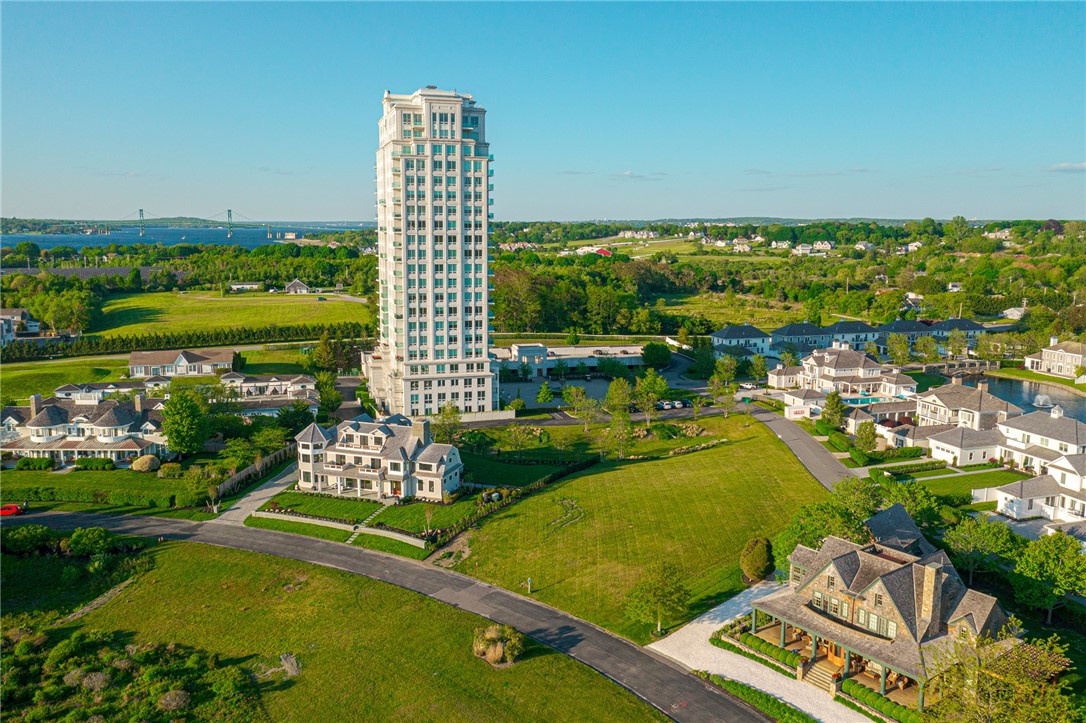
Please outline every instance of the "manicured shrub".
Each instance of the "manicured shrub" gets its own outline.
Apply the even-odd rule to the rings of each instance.
[[[158,478],[179,479],[185,475],[180,463],[162,463],[157,474]]]
[[[741,569],[748,579],[755,581],[762,580],[774,571],[774,567],[770,541],[763,536],[749,539],[740,555],[740,565]]]
[[[913,473],[946,468],[947,464],[944,460],[931,460],[913,464],[895,466],[886,470],[896,476],[905,476]]]
[[[16,464],[16,470],[51,470],[54,465],[54,461],[52,457],[35,458],[27,457],[21,457]]]
[[[851,440],[849,439],[847,435],[837,431],[832,431],[829,435],[829,443],[838,450],[844,452],[848,451],[852,446]]]
[[[789,668],[795,668],[800,662],[800,657],[797,653],[790,651],[768,642],[757,636],[751,633],[742,633],[739,638],[741,642],[754,650],[782,663]]]
[[[73,463],[76,468],[80,470],[112,470],[116,468],[112,459],[101,457],[85,457],[77,458]]]
[[[710,675],[699,672],[697,676],[707,679],[715,685],[746,702],[779,723],[815,723],[816,719],[769,694],[745,684],[716,675]]]
[[[825,422],[821,420],[817,420],[815,423],[815,428],[819,435],[824,436],[828,436],[836,430],[831,426]]]
[[[0,531],[0,549],[7,553],[17,555],[28,555],[35,552],[47,552],[55,546],[55,535],[51,530],[43,525],[34,524],[11,527],[4,526]]]
[[[161,465],[159,459],[153,455],[143,455],[134,460],[131,464],[131,470],[137,472],[151,472],[159,470]]]
[[[919,712],[901,705],[857,682],[852,680],[845,680],[842,684],[841,692],[857,700],[887,717],[901,723],[921,723],[923,719]]]
[[[114,537],[112,533],[99,527],[91,528],[77,528],[68,539],[68,549],[73,556],[88,557],[109,552],[114,544]]]
[[[862,466],[867,466],[871,460],[865,452],[857,448],[854,447],[849,450],[850,457],[858,464]]]

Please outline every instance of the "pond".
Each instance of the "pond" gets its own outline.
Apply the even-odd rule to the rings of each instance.
[[[1026,414],[1039,410],[1033,404],[1038,395],[1047,395],[1052,403],[1058,405],[1064,410],[1064,415],[1086,423],[1086,399],[1056,385],[1048,385],[1026,380],[985,377],[989,383],[989,390],[993,395],[1021,407]],[[964,385],[976,387],[978,377],[969,377],[964,380]]]

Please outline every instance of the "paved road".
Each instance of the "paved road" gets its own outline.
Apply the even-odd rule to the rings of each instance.
[[[584,621],[520,595],[478,581],[458,573],[387,554],[307,537],[235,525],[222,525],[136,516],[114,516],[46,511],[6,521],[2,524],[40,523],[57,528],[100,526],[122,533],[202,543],[261,553],[330,567],[400,586],[503,624],[507,624],[602,673],[677,721],[761,722],[769,720],[733,697],[687,673],[686,669],[649,650],[637,646]]]
[[[751,414],[754,418],[766,424],[789,448],[818,481],[831,491],[838,481],[855,475],[824,447],[798,425],[771,411],[752,405]]]

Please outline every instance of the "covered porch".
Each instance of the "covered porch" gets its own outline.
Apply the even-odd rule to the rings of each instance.
[[[902,705],[919,710],[934,701],[926,694],[924,682],[915,679],[874,658],[810,629],[804,629],[787,621],[756,609],[751,612],[751,632],[763,640],[798,654],[807,660],[804,679],[819,687],[828,686],[827,681],[852,680]]]

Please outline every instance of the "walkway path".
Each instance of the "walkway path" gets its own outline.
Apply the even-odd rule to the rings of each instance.
[[[216,523],[235,525],[243,525],[246,518],[277,494],[297,482],[297,464],[292,464],[276,476],[245,495],[236,501],[226,510],[211,522]]]
[[[830,490],[841,480],[855,475],[800,426],[782,416],[752,404],[750,410],[751,416],[767,425],[789,448],[801,462],[822,485]]]
[[[678,721],[764,722],[768,719],[718,688],[706,683],[652,650],[642,648],[575,617],[525,597],[448,570],[380,552],[314,538],[236,525],[205,523],[161,518],[33,511],[28,515],[3,521],[3,525],[36,523],[62,529],[101,526],[121,533],[202,543],[256,552],[330,567],[400,586],[514,628],[595,669]]]
[[[761,582],[709,611],[659,642],[652,643],[649,647],[694,670],[705,670],[746,684],[766,692],[820,720],[835,723],[870,723],[866,717],[836,702],[826,693],[820,693],[813,685],[788,678],[759,663],[713,645],[709,641],[710,635],[728,622],[750,613],[752,602],[781,589],[776,582]]]

